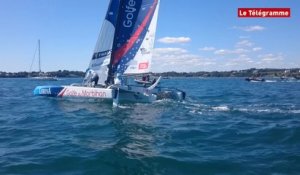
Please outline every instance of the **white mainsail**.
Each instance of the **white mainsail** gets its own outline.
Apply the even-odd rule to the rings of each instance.
[[[96,44],[92,58],[89,65],[89,70],[93,70],[97,73],[99,77],[98,84],[105,85],[105,81],[107,80],[108,72],[108,66],[110,62],[111,55],[113,42],[114,40],[114,36],[116,25],[117,15],[120,2],[119,0],[111,0],[109,6],[106,16],[102,25],[102,27]]]

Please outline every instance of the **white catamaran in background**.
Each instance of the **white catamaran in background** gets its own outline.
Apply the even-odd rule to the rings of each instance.
[[[38,65],[39,69],[38,76],[32,76],[28,77],[31,78],[33,80],[41,80],[52,81],[56,81],[59,80],[55,77],[49,76],[48,74],[41,71],[41,57],[40,40],[38,40]],[[35,59],[35,55],[34,53],[34,57],[30,67],[30,72]]]
[[[150,72],[151,63],[158,15],[159,4],[159,0],[111,0],[109,6],[100,34],[98,38],[94,52],[82,84],[77,84],[66,86],[39,86],[35,88],[34,95],[60,97],[84,97],[91,98],[112,99],[114,105],[118,105],[119,101],[146,102],[151,102],[162,99],[169,98],[181,101],[185,98],[185,92],[172,88],[158,87],[161,77],[151,84],[140,84],[134,80],[134,76],[139,75],[146,74]]]

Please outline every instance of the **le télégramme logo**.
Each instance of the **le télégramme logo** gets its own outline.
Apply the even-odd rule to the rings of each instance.
[[[291,12],[290,8],[238,8],[238,17],[245,18],[288,18],[291,16]]]

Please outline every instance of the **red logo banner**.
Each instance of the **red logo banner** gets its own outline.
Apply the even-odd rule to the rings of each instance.
[[[290,8],[238,8],[238,17],[245,18],[287,18],[291,16],[291,12]]]
[[[146,63],[139,63],[139,67],[138,65],[139,69],[147,69],[148,67],[148,62],[144,62]]]

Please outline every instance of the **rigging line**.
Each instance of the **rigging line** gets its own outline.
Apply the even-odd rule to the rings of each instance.
[[[35,56],[38,48],[38,45],[37,45],[35,50],[33,58],[31,63],[29,72],[33,71],[32,70],[32,67],[35,60]]]

